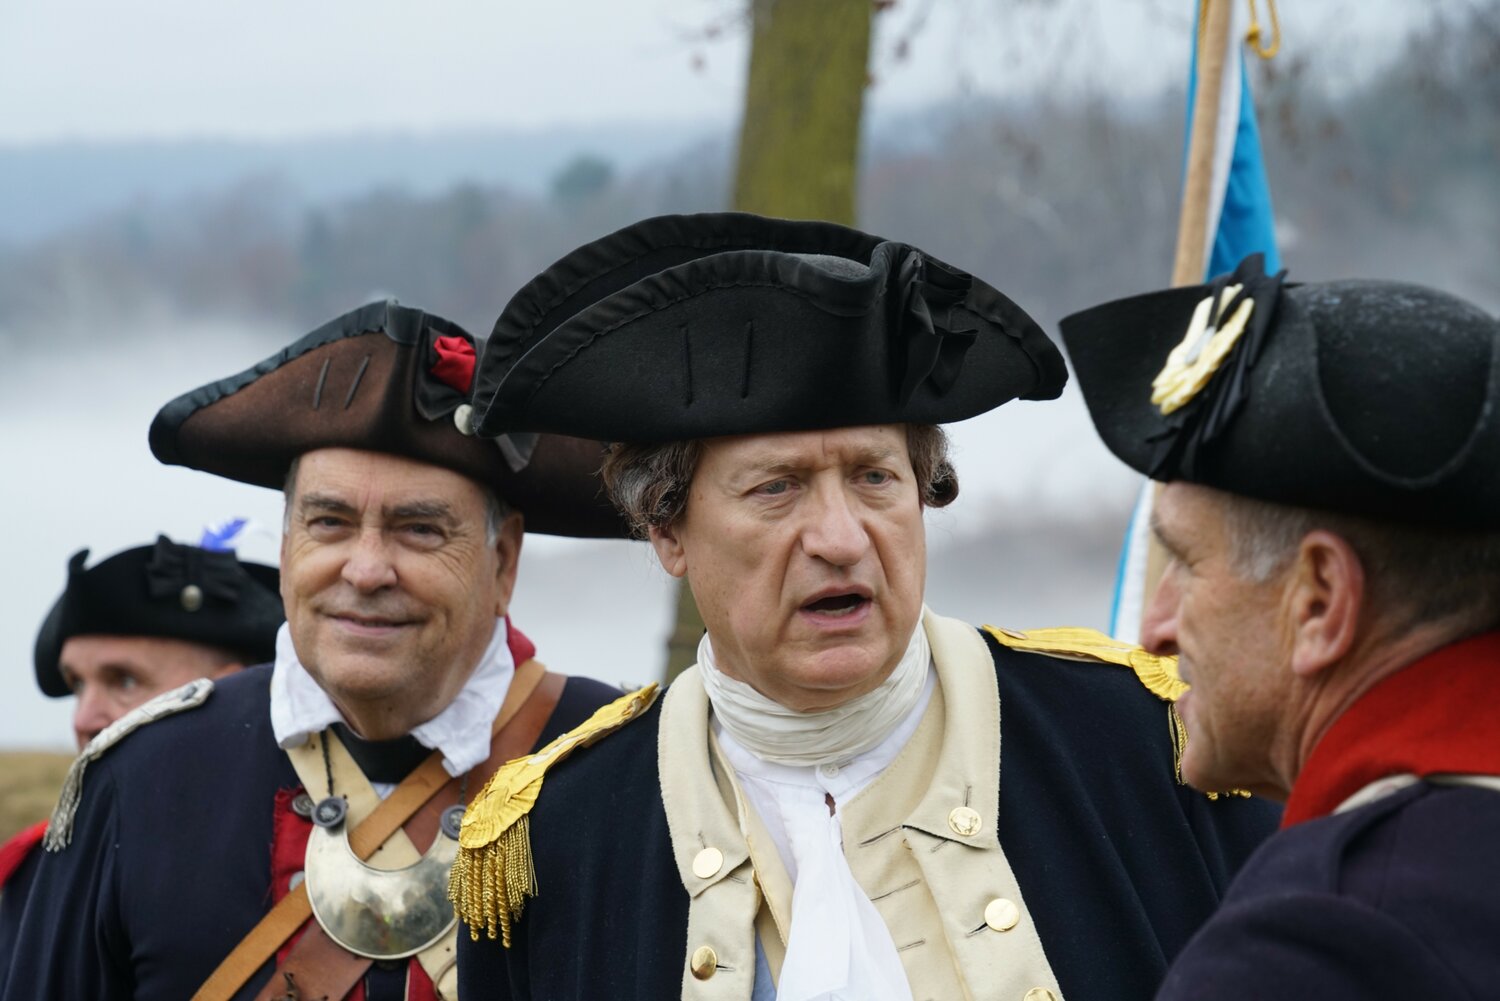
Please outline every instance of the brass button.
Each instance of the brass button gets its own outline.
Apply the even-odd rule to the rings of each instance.
[[[692,866],[694,875],[701,879],[708,879],[719,873],[723,866],[724,856],[720,850],[712,846],[703,848],[695,857]]]
[[[713,976],[717,968],[717,954],[711,947],[703,946],[695,950],[691,957],[690,968],[693,976],[699,980],[707,980]]]
[[[204,601],[204,593],[200,587],[194,584],[188,584],[180,591],[180,605],[187,612],[196,612],[202,608]]]
[[[974,809],[965,806],[953,809],[948,816],[948,824],[953,832],[962,837],[971,837],[979,833],[982,826],[981,816]]]
[[[1029,990],[1024,996],[1023,1001],[1059,1001],[1056,995],[1048,989],[1039,987]]]
[[[1005,898],[996,898],[987,905],[984,911],[985,923],[993,930],[1002,932],[1010,930],[1017,924],[1020,918],[1020,913],[1016,904]]]

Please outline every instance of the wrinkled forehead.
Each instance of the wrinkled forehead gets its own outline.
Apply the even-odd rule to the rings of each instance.
[[[293,496],[288,497],[289,502],[301,503],[311,496],[335,497],[348,506],[361,507],[372,503],[387,506],[395,503],[432,502],[457,507],[482,507],[487,488],[456,471],[404,457],[379,452],[342,448],[324,448],[305,453],[297,460]]]
[[[1233,496],[1216,489],[1185,481],[1174,481],[1159,486],[1152,507],[1151,521],[1153,528],[1162,541],[1179,555],[1187,551],[1221,547],[1230,535],[1229,508]]]
[[[699,475],[731,474],[743,471],[780,471],[811,470],[824,467],[910,463],[906,424],[881,425],[804,431],[775,432],[707,439],[701,441],[702,453],[698,466]]]
[[[125,667],[140,671],[149,671],[160,668],[172,668],[183,663],[196,664],[200,662],[207,664],[227,656],[227,652],[205,644],[173,637],[85,633],[69,637],[61,647],[60,669],[76,675],[88,674],[111,667]]]

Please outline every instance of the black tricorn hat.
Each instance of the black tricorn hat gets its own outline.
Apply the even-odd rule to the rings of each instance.
[[[1126,464],[1158,481],[1184,480],[1267,501],[1406,522],[1469,528],[1500,528],[1500,322],[1469,302],[1429,288],[1387,281],[1339,281],[1293,285],[1263,273],[1258,255],[1210,284],[1159,291],[1104,304],[1062,319],[1061,330],[1094,423],[1106,446]],[[1228,300],[1215,324],[1209,317],[1211,299]],[[1244,300],[1254,301],[1246,323],[1236,319]]]
[[[943,423],[975,416],[1011,399],[1055,399],[1068,377],[1059,352],[1033,320],[1001,292],[916,249],[834,224],[723,213],[650,218],[570,252],[516,293],[499,318],[483,355],[474,393],[480,435],[542,430],[615,441],[665,441],[735,434],[905,422]]]
[[[71,693],[58,664],[66,640],[79,635],[148,636],[183,640],[230,651],[249,665],[273,659],[276,635],[284,617],[276,569],[238,560],[232,551],[216,551],[178,544],[161,535],[155,544],[124,550],[86,569],[87,548],[70,557],[66,587],[45,618],[34,647],[34,664],[38,686],[45,695],[57,698]]]
[[[603,453],[598,442],[548,435],[507,438],[498,443],[467,435],[458,426],[467,421],[476,350],[473,338],[454,323],[428,313],[389,301],[372,303],[330,321],[254,367],[181,396],[161,408],[150,428],[150,446],[159,460],[266,487],[281,488],[293,460],[311,449],[343,447],[394,454],[451,469],[493,489],[525,515],[527,530],[560,535],[609,537],[625,535],[624,525],[604,495],[597,473]]]

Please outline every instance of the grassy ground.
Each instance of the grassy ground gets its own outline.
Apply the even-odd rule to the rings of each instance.
[[[0,752],[0,843],[9,838],[19,830],[47,817],[51,812],[72,757],[66,754],[43,752]]]

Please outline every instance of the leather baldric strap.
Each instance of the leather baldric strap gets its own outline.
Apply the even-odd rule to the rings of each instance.
[[[436,836],[442,811],[458,798],[459,780],[450,778],[442,764],[442,753],[434,752],[347,835],[352,853],[364,862],[403,827],[414,843],[426,845]],[[547,672],[534,658],[518,666],[505,700],[492,728],[491,757],[468,774],[478,789],[503,762],[530,752],[555,708],[567,679]],[[349,953],[331,941],[315,921],[311,923],[281,967],[257,996],[264,999],[291,997],[341,999],[359,980],[372,961]],[[193,1001],[228,1001],[313,915],[305,884],[299,884],[275,905],[223,961],[193,996]],[[347,979],[346,985],[336,991],[328,988]],[[438,795],[451,786],[452,797]],[[300,951],[306,960],[294,963]]]

